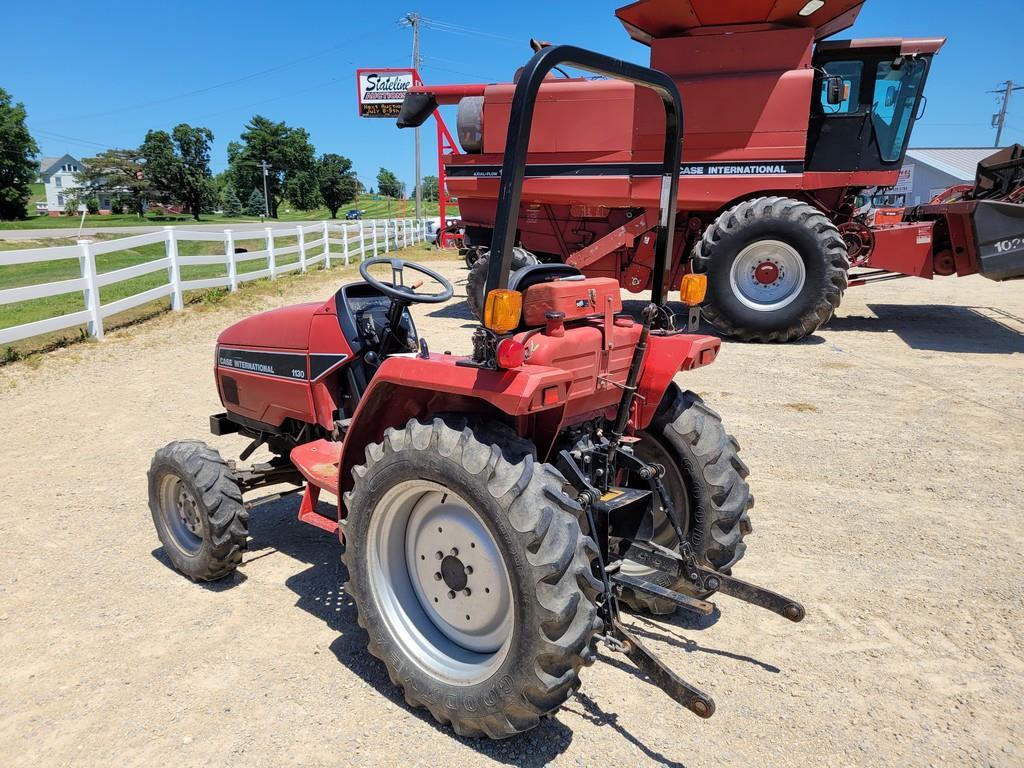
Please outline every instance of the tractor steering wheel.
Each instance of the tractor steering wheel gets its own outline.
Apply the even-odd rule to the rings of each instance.
[[[440,303],[449,300],[453,294],[453,285],[445,278],[436,272],[416,263],[397,258],[385,258],[372,258],[361,263],[359,268],[360,274],[365,281],[382,293],[399,302],[418,303]],[[404,272],[406,268],[419,273],[439,283],[444,289],[434,294],[420,294],[415,291],[423,282],[422,280],[407,286],[404,280]],[[369,267],[385,263],[390,265],[392,272],[392,283],[381,281],[369,273]]]

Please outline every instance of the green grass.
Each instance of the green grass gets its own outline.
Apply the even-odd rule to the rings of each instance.
[[[20,302],[0,306],[0,329],[84,310],[87,306],[81,291]],[[75,258],[56,261],[0,266],[0,290],[81,277],[79,263]],[[82,326],[18,341],[0,350],[0,364],[43,350],[61,346],[85,338]],[[96,256],[96,267],[99,274],[162,258],[165,254],[165,244],[158,243]],[[107,304],[168,283],[167,271],[162,270],[100,288],[101,304]],[[103,321],[106,330],[135,323],[169,309],[169,297],[110,316]],[[223,254],[223,245],[219,242],[181,240],[179,244],[179,256]],[[182,265],[181,280],[190,280],[227,276],[226,265]],[[27,248],[40,248],[67,244],[62,238],[40,238],[31,240],[0,241],[0,251]],[[185,302],[219,302],[227,292],[226,288],[185,292]],[[266,259],[237,262],[238,274],[266,269]],[[262,239],[238,240],[239,245],[253,251],[265,248]],[[275,258],[278,268],[298,262],[298,254],[288,254]],[[282,249],[296,244],[296,237],[275,237],[275,247]],[[323,253],[323,246],[307,250],[307,258],[313,258]],[[97,241],[116,239],[115,233],[92,236]],[[427,251],[427,245],[412,246],[417,258]],[[254,284],[269,281],[259,280],[243,284],[242,292],[249,291]],[[332,257],[337,258],[339,245],[332,246]],[[323,264],[317,264],[311,270],[320,270]]]
[[[154,226],[177,225],[186,226],[195,220],[189,215],[144,216],[127,215],[86,216],[85,227]],[[414,201],[374,200],[369,195],[363,195],[358,202],[345,205],[339,211],[339,217],[343,217],[351,207],[365,211],[364,218],[382,218],[411,217],[414,213]],[[29,204],[30,217],[20,221],[0,221],[0,229],[17,230],[48,229],[78,229],[81,216],[64,216],[58,217],[36,216],[34,212],[36,186],[42,196],[42,185],[33,185],[33,198]],[[300,211],[282,203],[277,221],[310,221],[331,219],[329,211],[323,207],[309,211]],[[212,214],[203,214],[198,223],[226,223],[260,221],[259,217],[229,217]],[[438,215],[438,203],[423,201],[424,214],[429,217]],[[448,206],[448,216],[458,216],[458,210],[456,206]]]
[[[26,212],[29,217],[36,217],[36,202],[45,202],[46,198],[45,191],[45,185],[42,183],[34,183],[30,185],[31,195],[26,205]]]

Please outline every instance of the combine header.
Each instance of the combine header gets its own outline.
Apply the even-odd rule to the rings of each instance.
[[[896,184],[913,125],[924,107],[923,85],[944,38],[825,40],[853,24],[864,2],[857,0],[722,3],[715,0],[641,0],[616,11],[631,38],[650,47],[650,66],[671,76],[688,106],[677,200],[676,236],[669,285],[690,272],[707,273],[710,288],[703,315],[722,332],[751,341],[790,341],[811,333],[831,317],[848,285],[909,275],[980,274],[998,280],[1024,275],[1024,205],[1007,189],[998,203],[973,193],[956,202],[922,206],[891,226],[874,227],[856,216],[856,196],[866,189]],[[659,191],[658,156],[664,132],[656,98],[644,89],[622,81],[549,76],[540,91],[516,233],[513,269],[535,262],[563,262],[595,277],[611,277],[634,293],[652,289],[654,238]],[[458,104],[458,136],[464,153],[446,158],[448,191],[459,200],[470,266],[468,297],[475,314],[481,313],[513,83],[413,87],[403,105],[399,127],[421,124],[441,104]],[[994,247],[1000,266],[986,256]],[[868,272],[850,274],[851,265]]]

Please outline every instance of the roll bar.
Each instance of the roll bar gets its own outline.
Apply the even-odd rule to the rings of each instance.
[[[651,88],[662,98],[666,119],[665,145],[661,173],[660,213],[657,227],[652,302],[662,308],[666,300],[675,224],[683,123],[683,113],[680,94],[673,80],[665,73],[574,46],[560,45],[543,48],[531,58],[522,71],[513,95],[500,180],[500,188],[490,252],[485,292],[507,287],[511,265],[535,103],[539,89],[546,75],[556,66],[564,65]]]

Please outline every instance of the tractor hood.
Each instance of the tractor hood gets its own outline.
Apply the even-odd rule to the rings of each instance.
[[[264,312],[247,318],[226,328],[218,338],[218,345],[233,345],[290,350],[306,350],[308,346],[312,316],[324,306],[323,302],[314,302],[285,307]]]
[[[701,28],[746,25],[797,27],[814,28],[816,39],[821,39],[847,28],[853,24],[865,0],[745,0],[741,2],[723,2],[719,0],[640,0],[616,10],[616,15],[634,40],[649,45],[652,39],[669,37],[698,32]]]

